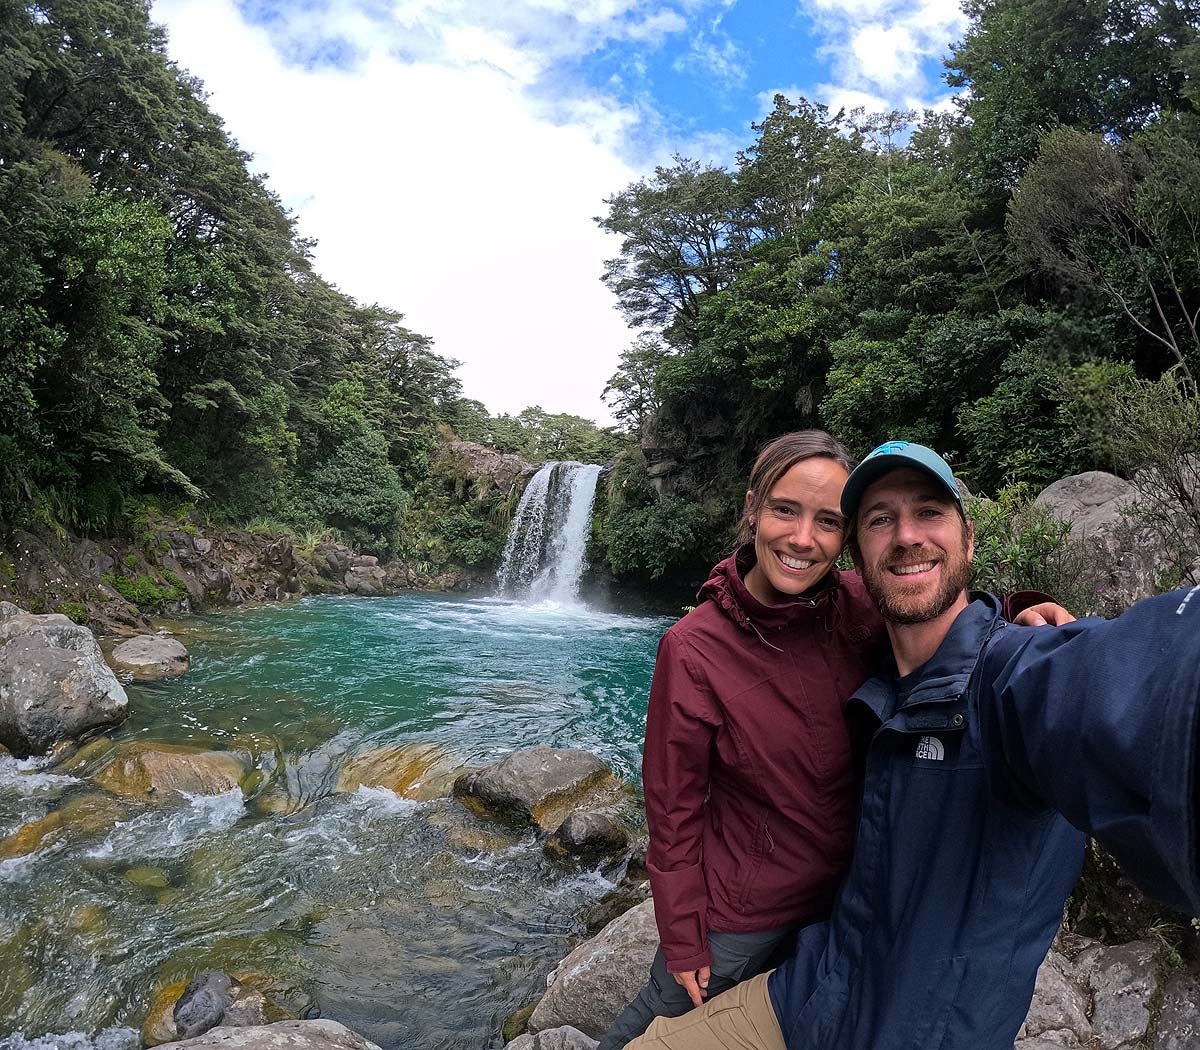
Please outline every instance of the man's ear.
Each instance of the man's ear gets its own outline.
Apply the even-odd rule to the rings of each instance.
[[[969,563],[973,562],[974,548],[974,521],[971,519],[967,519],[966,524],[967,546],[967,559]]]

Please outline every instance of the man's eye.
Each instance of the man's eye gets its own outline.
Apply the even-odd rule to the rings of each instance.
[[[869,519],[867,523],[868,527],[875,527],[886,524],[891,520],[885,515],[879,515]]]

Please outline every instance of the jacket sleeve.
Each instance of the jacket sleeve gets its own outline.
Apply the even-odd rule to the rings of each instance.
[[[650,840],[647,861],[661,944],[668,970],[676,973],[712,964],[707,937],[708,892],[702,866],[702,843],[710,759],[716,731],[716,709],[708,688],[690,668],[684,644],[669,631],[661,640],[650,692],[643,763],[643,783]]]
[[[1200,914],[1200,862],[1197,821],[1200,688],[1200,587],[1143,600],[1115,620],[1086,619],[1060,628],[1001,628],[985,653],[977,696],[986,758],[996,787],[1032,804],[1042,803],[1060,811],[1073,825],[1095,837],[1147,893],[1188,914]]]

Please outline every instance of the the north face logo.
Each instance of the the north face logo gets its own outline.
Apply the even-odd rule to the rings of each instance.
[[[932,736],[923,736],[918,740],[915,758],[936,761],[944,761],[944,746],[940,739]]]

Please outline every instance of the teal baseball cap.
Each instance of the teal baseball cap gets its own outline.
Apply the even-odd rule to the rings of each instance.
[[[933,476],[954,499],[965,519],[966,513],[961,494],[950,467],[942,457],[926,446],[906,441],[889,441],[880,445],[867,455],[849,476],[841,496],[841,511],[848,521],[853,522],[863,495],[867,488],[885,474],[900,468],[911,468],[921,470]]]

